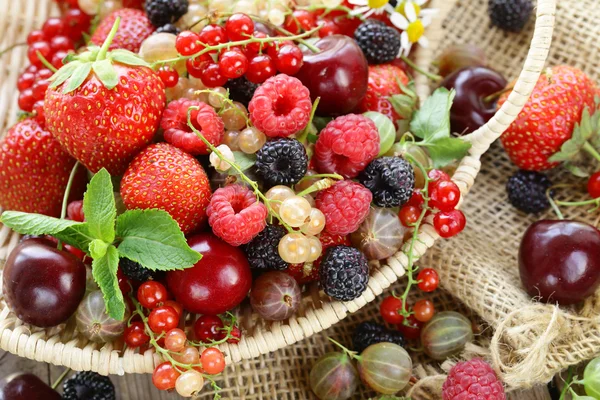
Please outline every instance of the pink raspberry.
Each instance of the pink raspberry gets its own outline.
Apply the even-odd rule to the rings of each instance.
[[[482,399],[489,400],[505,400],[506,398],[503,386],[490,365],[481,359],[477,358],[468,361],[459,363],[452,368],[447,379],[443,385],[443,400],[478,400]]]
[[[336,183],[331,187],[320,192],[316,198],[316,207],[324,213],[326,220],[325,230],[330,234],[341,235],[346,235],[356,231],[361,223],[365,220],[369,212],[372,195],[370,191],[362,185],[352,181],[347,180]]]
[[[294,134],[305,128],[309,122],[312,105],[309,90],[296,78],[284,74],[280,74],[266,80],[255,92],[248,108],[250,115],[250,119],[254,126],[269,137],[286,137]]]
[[[213,195],[207,209],[208,221],[215,235],[222,239],[233,246],[239,246],[249,242],[265,228],[268,212],[265,205],[257,201],[256,195],[251,190],[244,186],[238,184],[234,184],[216,190]]]
[[[165,141],[192,155],[205,155],[209,153],[207,146],[197,136],[187,124],[188,113],[188,109],[194,105],[200,108],[197,110],[193,110],[191,114],[191,120],[194,127],[201,132],[208,141],[215,146],[220,145],[224,134],[224,124],[222,120],[210,105],[199,101],[195,101],[182,98],[169,103],[165,110],[161,122],[161,127],[163,128]]]
[[[329,123],[321,132],[316,143],[314,157],[317,169],[321,172],[328,173],[337,173],[347,178],[354,178],[378,155],[380,147],[379,133],[374,122],[363,115],[349,114],[337,118]]]

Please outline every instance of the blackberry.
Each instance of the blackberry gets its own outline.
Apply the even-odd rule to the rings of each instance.
[[[261,232],[250,242],[244,248],[247,258],[251,268],[256,269],[285,270],[289,265],[279,256],[278,247],[279,241],[288,233],[283,227],[271,225],[267,225],[265,229]]]
[[[135,281],[144,282],[148,280],[156,280],[161,278],[163,274],[162,271],[153,271],[144,267],[140,264],[134,261],[130,260],[126,258],[121,258],[119,261],[119,266],[124,274],[130,279]]]
[[[488,13],[493,24],[504,30],[512,32],[520,32],[524,27],[530,18],[533,8],[532,0],[489,0],[488,7]]]
[[[337,300],[344,301],[349,301],[358,297],[366,290],[369,277],[369,269],[366,257],[358,249],[341,245],[329,248],[321,260],[319,277],[321,286],[326,294]]]
[[[228,80],[224,87],[229,90],[229,96],[231,100],[239,102],[243,104],[247,107],[253,96],[255,91],[259,85],[248,81],[246,77],[242,76],[243,77]]]
[[[94,372],[88,371],[79,372],[65,382],[63,386],[63,400],[114,400],[116,399],[114,386],[109,378]]]
[[[543,174],[539,172],[520,170],[509,178],[506,186],[509,202],[515,207],[523,212],[532,214],[541,212],[549,208],[550,204],[546,194],[546,192],[552,185],[551,181]]]
[[[370,64],[382,64],[390,62],[397,57],[401,46],[401,40],[400,33],[395,29],[386,25],[382,21],[374,20],[368,20],[360,24],[353,35],[357,43],[362,50]]]
[[[171,33],[177,35],[182,31],[179,28],[173,24],[169,23],[162,26],[158,28],[157,29],[154,33]]]
[[[410,163],[402,158],[398,157],[382,157],[371,162],[359,176],[359,181],[373,193],[373,203],[380,207],[397,207],[406,203],[411,197],[413,193],[415,181],[414,171]]]
[[[371,345],[383,342],[388,342],[396,344],[403,347],[405,346],[405,340],[403,336],[400,332],[387,329],[385,326],[374,322],[367,321],[360,324],[355,328],[352,339],[353,345],[353,350],[360,353]]]
[[[297,183],[305,176],[308,166],[308,159],[306,151],[304,147],[298,140],[289,138],[280,138],[268,142],[256,153],[257,157],[255,164],[258,176],[262,178],[263,182],[268,186],[283,185],[292,185]]]
[[[145,6],[146,15],[152,24],[158,28],[176,22],[180,18],[187,13],[189,4],[187,0],[147,0]]]

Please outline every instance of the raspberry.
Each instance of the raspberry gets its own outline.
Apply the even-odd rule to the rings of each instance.
[[[250,242],[244,248],[246,254],[251,268],[263,270],[267,269],[274,270],[283,270],[288,267],[288,263],[281,258],[278,251],[278,245],[280,240],[287,234],[287,230],[280,226],[267,225],[265,229],[261,232]]]
[[[382,21],[370,19],[364,22],[358,27],[354,33],[354,38],[370,64],[383,64],[393,61],[397,56],[400,50],[401,44],[401,40],[400,33],[395,29],[386,25]]]
[[[345,235],[355,232],[368,215],[372,198],[371,192],[362,185],[352,181],[341,181],[331,187],[320,192],[316,198],[316,205],[324,214],[326,218],[325,230],[332,234]]]
[[[309,90],[296,78],[281,74],[268,79],[256,90],[248,108],[251,121],[255,127],[270,137],[286,137],[294,134],[305,128],[309,122],[312,105]]]
[[[354,178],[378,155],[380,147],[378,131],[373,121],[363,115],[349,114],[337,118],[329,123],[321,132],[315,146],[315,160],[317,168],[320,172],[337,173],[347,178]]]
[[[279,138],[266,143],[257,153],[257,157],[255,165],[258,174],[268,186],[283,185],[293,185],[299,182],[303,178],[307,171],[308,159],[306,151],[303,145],[298,140],[289,138]]]
[[[541,212],[549,208],[550,204],[546,194],[546,192],[552,185],[551,181],[544,174],[537,172],[520,170],[510,177],[506,186],[509,202],[515,207],[523,212],[532,214]]]
[[[469,361],[458,363],[451,369],[447,379],[444,383],[442,388],[443,400],[477,400],[481,399],[492,400],[505,400],[506,398],[503,386],[497,377],[490,365],[481,359],[476,358]]]
[[[233,184],[216,190],[213,195],[207,210],[210,225],[215,235],[222,239],[233,246],[239,246],[248,243],[255,237],[265,228],[268,211],[265,205],[257,201],[256,196],[250,189],[241,185]]]
[[[384,326],[374,322],[367,321],[360,324],[355,328],[352,339],[353,346],[353,350],[360,353],[371,345],[378,343],[385,342],[393,343],[403,347],[405,346],[405,341],[403,336],[400,332],[389,330]]]
[[[208,154],[209,150],[203,142],[197,136],[187,124],[188,118],[188,109],[193,106],[199,107],[199,110],[192,110],[191,117],[191,121],[194,127],[201,132],[208,141],[215,146],[220,145],[224,134],[224,123],[212,107],[205,103],[181,98],[170,103],[165,110],[161,122],[161,126],[164,130],[164,135],[165,141],[175,146],[192,155]]]
[[[412,195],[414,188],[414,172],[411,164],[402,158],[398,157],[384,157],[373,160],[360,175],[359,178],[360,182],[372,192],[374,204],[380,207],[398,207],[408,202]]]
[[[326,294],[339,301],[349,301],[357,298],[366,290],[369,277],[369,269],[366,257],[356,248],[345,246],[336,246],[327,250],[322,261],[319,276],[321,286]]]

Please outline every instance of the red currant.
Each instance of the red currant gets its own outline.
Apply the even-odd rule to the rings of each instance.
[[[45,127],[44,100],[39,100],[34,103],[33,110],[34,115],[36,120],[41,127]],[[85,253],[77,248],[72,248],[75,250],[80,253],[76,255],[79,257],[77,258],[83,259],[85,255]],[[65,249],[67,245],[65,245]]]
[[[44,67],[36,72],[36,80],[40,80],[49,79],[53,74],[53,72],[48,69]]]
[[[27,43],[28,45],[32,45],[34,43],[46,40],[46,36],[42,30],[34,30],[29,33],[27,37]]]
[[[25,70],[24,72],[28,72],[33,73],[35,74],[38,70],[39,69],[38,66],[34,65],[29,65]]]
[[[64,18],[66,24],[68,28],[68,36],[72,39],[76,41],[80,40],[85,32],[89,30],[92,18],[79,9],[75,8],[72,8],[65,13]]]
[[[266,48],[266,52],[269,57],[274,60],[277,56],[280,49],[284,46],[289,45],[293,45],[293,42],[288,40],[287,40],[275,43],[271,43],[271,45],[270,46]]]
[[[453,182],[449,180],[442,180],[434,183],[429,186],[429,194],[430,200],[429,205],[433,208],[443,211],[450,211],[456,208],[459,202],[461,194],[459,187]]]
[[[18,104],[20,109],[26,112],[32,112],[34,104],[36,101],[33,95],[32,89],[30,88],[25,88],[20,94],[18,100]]]
[[[76,201],[72,201],[68,204],[67,211],[67,215],[68,219],[78,222],[84,222],[85,219],[83,211],[83,201],[81,200],[74,200]]]
[[[183,312],[183,308],[182,305],[172,300],[168,300],[163,303],[164,306],[169,306],[173,308],[177,313],[180,318]]]
[[[166,332],[177,327],[179,323],[179,316],[174,308],[167,306],[161,306],[151,311],[148,317],[148,325],[153,332],[158,333]]]
[[[127,277],[122,271],[120,268],[117,270],[117,274],[118,284],[120,289],[123,294],[127,294],[132,290],[131,286]]]
[[[158,282],[154,281],[148,281],[141,284],[137,292],[137,298],[140,304],[144,307],[150,309],[154,309],[165,301],[167,300],[168,294],[165,286]]]
[[[237,13],[230,16],[226,22],[225,27],[226,34],[230,41],[239,41],[247,39],[251,36],[254,30],[254,23],[248,15],[240,13]]]
[[[60,18],[55,17],[51,17],[43,24],[42,30],[46,38],[52,38],[56,36],[63,35],[67,33],[67,23]]]
[[[421,214],[421,209],[415,206],[408,205],[404,205],[399,212],[399,218],[402,224],[407,227],[412,227],[416,224]]]
[[[212,63],[212,59],[208,53],[206,53],[201,56],[195,58],[191,58],[186,60],[186,68],[188,72],[191,76],[199,79],[201,78],[205,68],[209,63]]]
[[[54,53],[60,50],[66,51],[73,50],[75,49],[73,41],[68,37],[66,36],[54,36],[50,41],[50,47]]]
[[[17,83],[17,87],[20,92],[28,88],[31,88],[35,80],[35,74],[30,72],[23,72],[19,77]]]
[[[337,34],[341,34],[341,30],[339,26],[332,20],[327,20],[321,24],[321,28],[318,32],[320,38],[321,38]]]
[[[398,330],[402,333],[405,338],[410,340],[419,339],[423,323],[417,320],[414,316],[415,315],[411,315],[407,318],[406,322],[406,326],[404,322],[398,325]]]
[[[222,86],[228,81],[227,77],[221,74],[220,69],[218,64],[214,63],[209,63],[205,65],[200,77],[202,82],[206,87],[211,88]]]
[[[202,43],[211,46],[215,46],[227,42],[227,38],[226,34],[225,29],[220,26],[213,24],[211,24],[204,27],[199,34],[199,38]]]
[[[204,350],[201,355],[201,360],[202,368],[204,372],[210,375],[214,375],[219,374],[225,369],[225,359],[223,353],[217,348],[212,347]]]
[[[160,78],[166,87],[169,88],[176,86],[179,80],[179,75],[177,71],[172,67],[168,66],[164,66],[159,69],[158,74]]]
[[[449,181],[450,179],[449,175],[441,170],[433,169],[428,172],[428,178],[430,179],[429,188],[434,183],[438,181]]]
[[[592,198],[596,198],[600,197],[600,171],[598,171],[591,175],[591,176],[588,181],[587,188],[589,194]]]
[[[175,388],[176,381],[180,374],[174,367],[170,362],[164,362],[158,365],[155,369],[152,376],[152,381],[155,387],[160,390],[171,390]]]
[[[402,309],[402,301],[394,296],[388,296],[381,302],[379,310],[382,317],[387,323],[394,324],[401,324],[404,318],[400,313]]]
[[[424,202],[424,199],[420,189],[416,189],[409,200],[405,205],[406,206],[412,206],[416,207],[421,210],[422,210]]]
[[[223,339],[224,335],[223,329],[224,325],[220,317],[212,315],[203,315],[198,318],[194,325],[194,331],[196,339],[204,343],[210,343],[211,341],[215,341]]]
[[[133,322],[130,326],[125,329],[124,334],[124,340],[128,347],[135,348],[139,347],[149,342],[150,338],[145,332],[145,328],[143,322]]]
[[[246,73],[246,77],[250,82],[258,84],[262,83],[271,77],[275,75],[276,71],[275,65],[271,58],[267,55],[258,55],[251,60],[249,64],[248,69]]]
[[[69,53],[65,51],[61,50],[59,50],[52,56],[51,63],[55,68],[59,69],[64,65],[63,61],[67,56]]]
[[[433,292],[438,288],[439,284],[439,276],[435,269],[427,268],[420,271],[417,277],[418,285],[419,289],[425,292]]]
[[[449,238],[454,236],[461,232],[464,228],[466,224],[466,219],[462,211],[458,210],[454,210],[446,212],[440,212],[434,215],[434,226],[437,232],[441,237],[445,238]]]
[[[47,60],[52,53],[50,46],[47,42],[36,42],[29,46],[27,54],[29,61],[33,64],[39,67],[43,67],[43,63],[38,56],[38,52]]]
[[[250,59],[257,55],[261,50],[261,42],[253,42],[245,45],[244,50],[245,55]],[[253,37],[256,38],[265,38],[269,36],[262,32],[254,32]],[[262,44],[262,50],[266,50],[270,47],[269,43]]]
[[[168,331],[165,336],[165,344],[166,348],[170,351],[177,352],[181,352],[185,348],[187,341],[187,337],[184,331],[178,328],[176,328]]]
[[[34,97],[36,101],[43,100],[50,83],[49,81],[44,79],[45,80],[40,80],[36,81],[32,87],[33,98]]]
[[[306,31],[310,30],[316,26],[316,18],[315,14],[309,11],[305,10],[294,10],[292,14],[287,17],[284,23],[283,28],[294,34],[298,34],[302,31]]]
[[[240,329],[236,324],[232,329],[230,333],[230,338],[226,341],[229,343],[234,344],[239,343],[240,339],[241,341],[242,333]]]
[[[299,71],[303,64],[303,54],[299,47],[293,44],[291,45],[286,45],[280,48],[275,59],[275,65],[278,71],[285,74],[291,75],[295,75]]]
[[[197,33],[188,30],[180,33],[177,37],[175,46],[179,54],[186,56],[190,56],[195,54],[202,50],[204,47],[200,42],[200,37]]]
[[[239,51],[233,50],[229,50],[221,53],[219,59],[219,69],[221,74],[227,78],[232,79],[239,78],[245,73],[248,68],[248,60],[246,56]]]
[[[417,321],[423,322],[427,322],[433,318],[435,312],[435,308],[433,304],[430,300],[420,300],[415,303],[413,307],[414,316]]]
[[[68,7],[79,9],[79,7],[78,0],[65,0],[65,2],[70,6]]]

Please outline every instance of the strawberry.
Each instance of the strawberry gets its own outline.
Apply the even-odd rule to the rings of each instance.
[[[568,66],[558,66],[549,69],[541,75],[530,98],[517,118],[501,137],[501,142],[512,161],[521,169],[540,171],[552,168],[558,165],[558,161],[567,159],[560,157],[550,158],[559,152],[563,143],[571,139],[578,122],[582,119],[583,112],[587,107],[589,112],[593,114],[595,107],[594,99],[597,89],[593,81],[583,72],[576,68]],[[498,105],[501,106],[509,98],[507,93],[499,99]]]
[[[410,115],[405,113],[403,109],[402,116],[396,109],[393,104],[392,95],[397,101],[406,96],[411,98],[408,93],[404,93],[399,83],[405,86],[409,85],[409,79],[403,69],[396,65],[392,64],[383,64],[379,65],[369,65],[368,85],[367,92],[358,107],[357,111],[361,113],[369,111],[375,111],[385,115],[396,124],[398,120],[409,119],[412,112],[410,110]]]
[[[117,18],[121,19],[119,30],[115,36],[108,50],[120,49],[125,49],[137,53],[140,49],[142,42],[154,32],[156,28],[151,24],[144,11],[137,9],[129,8],[125,8],[113,12],[104,19],[98,26],[90,40],[91,43],[100,46],[105,42]]]
[[[206,219],[206,209],[212,196],[209,181],[204,169],[195,158],[174,146],[166,143],[158,143],[150,146],[137,155],[122,177],[120,192],[127,209],[146,209],[157,208],[168,212],[179,224],[182,231],[186,234],[198,229]]]
[[[102,49],[89,48],[87,52],[74,57],[72,61],[65,65],[51,78],[52,82],[46,94],[44,108],[47,129],[53,134],[67,151],[94,173],[105,167],[111,175],[121,175],[136,154],[150,143],[159,125],[166,101],[165,86],[157,74],[149,68],[145,62],[136,55],[126,50],[121,49],[106,53],[107,49],[117,31],[117,22]]]
[[[14,126],[8,131],[0,144],[0,206],[5,209],[42,214],[59,217],[65,189],[72,169],[76,161],[66,152],[62,149],[59,142],[53,137],[51,133],[43,129],[35,119],[25,119]],[[85,169],[80,167],[79,172],[75,177],[70,193],[72,198],[81,198],[85,187],[86,174]]]

